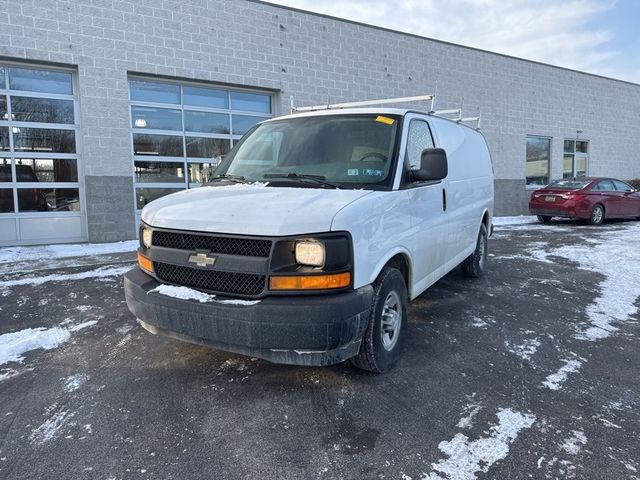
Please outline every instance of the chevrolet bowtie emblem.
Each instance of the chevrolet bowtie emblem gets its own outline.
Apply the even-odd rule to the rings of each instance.
[[[188,262],[194,263],[199,267],[205,267],[214,265],[215,261],[215,257],[209,257],[207,253],[199,252],[194,255],[189,256]]]

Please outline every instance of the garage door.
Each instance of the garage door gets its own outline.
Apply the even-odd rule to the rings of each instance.
[[[10,245],[69,242],[86,240],[86,233],[82,186],[79,174],[77,102],[73,71],[0,63],[0,245]]]

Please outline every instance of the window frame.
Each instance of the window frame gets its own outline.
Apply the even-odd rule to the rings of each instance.
[[[128,75],[127,82],[130,154],[132,161],[132,171],[134,206],[137,215],[140,215],[137,192],[138,188],[170,188],[189,189],[201,186],[200,182],[191,182],[189,165],[194,164],[214,163],[214,159],[206,157],[192,157],[187,155],[187,139],[192,138],[208,138],[228,141],[230,151],[244,134],[235,134],[233,128],[233,115],[251,116],[261,120],[266,120],[274,117],[275,95],[274,91],[227,86],[218,84],[184,80],[165,79],[142,75]],[[161,130],[135,127],[132,111],[133,106],[179,110],[181,114],[182,130]],[[134,134],[142,134],[166,136],[178,136],[182,138],[182,156],[165,156],[135,155],[133,139]],[[137,182],[136,161],[150,162],[152,158],[154,162],[183,163],[183,176],[182,181],[172,182]],[[131,82],[145,82],[175,85],[179,86],[179,104],[132,100],[131,95]],[[196,112],[222,114],[228,115],[229,125],[229,134],[186,131],[185,112]],[[225,91],[227,98],[227,108],[205,107],[185,104],[185,89],[191,87]],[[233,110],[231,98],[233,92],[260,94],[269,98],[270,113]]]
[[[531,134],[527,134],[525,138],[525,180],[525,190],[537,190],[543,188],[551,182],[551,166],[553,155],[553,137],[545,135]],[[529,184],[527,180],[527,167],[528,157],[527,153],[528,147],[528,138],[542,139],[548,141],[549,149],[548,147],[547,174],[547,182],[543,185],[533,184]]]
[[[0,151],[0,159],[8,159],[10,163],[11,181],[0,183],[0,188],[12,189],[14,209],[10,212],[0,213],[0,219],[14,218],[16,222],[16,230],[19,243],[21,240],[19,219],[40,217],[44,219],[58,217],[80,217],[84,219],[86,208],[83,175],[83,165],[81,161],[81,147],[80,110],[78,93],[77,72],[71,68],[6,61],[0,61],[0,78],[0,96],[5,97],[7,101],[7,107],[6,118],[0,118],[0,128],[8,128],[9,151]],[[58,123],[17,121],[12,119],[12,97],[27,97],[34,98],[72,101],[73,109],[73,123]],[[73,131],[75,137],[73,143],[75,151],[71,153],[57,153],[30,151],[15,151],[15,129],[43,129]],[[9,73],[11,68],[19,68],[49,72],[60,72],[70,75],[71,87],[71,94],[52,93],[24,90],[10,89]],[[74,160],[76,167],[77,181],[32,182],[18,181],[17,174],[17,161],[22,159],[33,160]],[[20,211],[19,206],[19,193],[20,189],[60,190],[73,189],[78,191],[78,209],[67,211]],[[86,237],[86,223],[82,220],[82,235]]]
[[[585,170],[584,177],[589,177],[590,155],[590,139],[570,138],[565,138],[563,142],[563,164],[562,177],[563,179],[572,178],[582,178],[576,175],[577,171],[577,158],[585,158]],[[566,156],[571,156],[572,168],[571,176],[565,178],[564,161]],[[586,144],[586,152],[582,152],[578,151],[577,146],[579,142]],[[571,142],[573,146],[573,151],[566,150],[566,146],[567,142]]]

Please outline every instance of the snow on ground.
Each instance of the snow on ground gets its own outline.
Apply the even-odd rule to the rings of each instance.
[[[0,248],[0,263],[19,262],[23,261],[48,260],[55,258],[59,258],[83,256],[92,256],[117,253],[132,252],[136,250],[139,245],[138,240],[111,243],[97,244],[86,243],[84,244],[65,244],[27,247],[8,247]]]
[[[482,408],[482,406],[477,404],[470,404],[465,406],[465,412],[468,414],[460,419],[457,425],[458,428],[471,428],[473,425],[473,419],[479,412]]]
[[[43,444],[54,438],[57,434],[75,414],[66,410],[59,410],[31,433],[30,437],[29,437],[32,443]]]
[[[582,364],[582,362],[576,359],[564,359],[565,365],[560,368],[556,373],[550,374],[542,384],[552,390],[559,390],[561,386],[566,380],[569,374],[578,371]]]
[[[530,428],[535,420],[535,416],[512,411],[511,409],[500,409],[497,414],[498,424],[491,427],[487,436],[470,442],[468,437],[458,432],[451,441],[444,441],[439,444],[439,449],[449,457],[431,465],[434,471],[428,474],[423,474],[422,480],[476,480],[476,474],[482,472],[486,473],[492,465],[506,457],[509,451],[509,446],[517,437],[521,430]]]
[[[572,455],[577,455],[581,449],[581,445],[587,445],[587,439],[583,431],[572,431],[573,435],[569,438],[564,441],[560,446],[564,451]]]
[[[66,342],[70,339],[72,333],[97,323],[96,321],[90,321],[77,325],[73,325],[68,327],[60,326],[49,328],[37,327],[39,328],[30,328],[6,334],[0,335],[0,365],[10,362],[21,362],[25,359],[22,355],[30,351],[40,349],[49,350],[57,347]]]
[[[523,225],[530,224],[539,223],[536,216],[503,216],[501,217],[493,217],[492,221],[494,226],[513,225]]]
[[[513,345],[507,342],[506,345],[508,351],[514,354],[519,357],[523,360],[528,361],[534,355],[541,344],[539,339],[535,338],[526,340],[523,344],[519,345]]]
[[[75,391],[79,389],[82,385],[88,381],[89,376],[85,374],[77,374],[66,378],[64,383],[63,389],[66,393],[70,393]]]
[[[69,281],[80,280],[90,278],[101,278],[122,275],[133,268],[131,263],[124,266],[111,266],[101,267],[88,271],[71,274],[55,274],[22,278],[12,280],[0,281],[0,288],[6,288],[25,285],[36,286],[49,282],[56,281]]]
[[[599,284],[600,293],[587,308],[587,313],[591,326],[577,334],[577,338],[585,340],[596,340],[605,338],[619,330],[615,323],[628,321],[634,315],[638,313],[637,303],[640,298],[640,282],[631,280],[640,277],[640,223],[632,223],[614,232],[607,232],[597,235],[588,242],[551,249],[545,249],[536,244],[532,244],[533,248],[526,253],[539,261],[550,263],[550,257],[562,257],[578,264],[581,269],[595,272],[606,277]]]

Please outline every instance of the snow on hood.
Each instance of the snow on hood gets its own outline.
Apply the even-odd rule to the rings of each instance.
[[[146,223],[154,227],[236,234],[274,236],[283,236],[330,231],[332,221],[336,213],[347,205],[360,198],[371,193],[371,190],[331,190],[320,188],[269,187],[264,184],[236,184],[227,186],[203,187],[166,196],[152,202],[143,209],[141,218]]]

